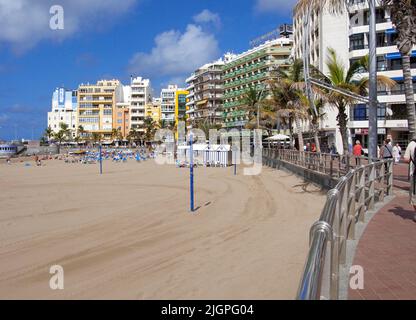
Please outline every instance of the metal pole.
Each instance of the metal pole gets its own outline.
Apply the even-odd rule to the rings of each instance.
[[[190,208],[191,212],[194,212],[194,177],[193,158],[193,135],[191,131],[190,136]]]
[[[236,163],[237,155],[235,150],[233,151],[234,155],[234,175],[237,175],[237,161]]]
[[[369,4],[370,13],[369,34],[369,97],[370,101],[369,106],[369,155],[370,159],[375,159],[378,157],[377,152],[378,137],[377,118],[377,108],[378,104],[377,97],[377,85],[376,50],[376,5],[375,0],[368,0]]]
[[[102,147],[100,143],[99,148],[99,153],[100,169],[100,174],[102,174]]]

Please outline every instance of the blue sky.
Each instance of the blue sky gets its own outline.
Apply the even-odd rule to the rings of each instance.
[[[292,0],[106,0],[0,0],[0,76],[0,139],[13,139],[16,133],[19,138],[39,138],[47,125],[46,114],[50,109],[52,91],[59,85],[75,90],[80,83],[93,82],[105,78],[117,78],[127,85],[131,74],[150,78],[157,95],[161,87],[173,82],[181,83],[198,66],[218,58],[227,51],[238,53],[248,49],[250,40],[273,29],[282,23],[291,23]],[[51,5],[61,5],[64,10],[64,30],[50,30],[49,23],[52,16],[49,12]]]

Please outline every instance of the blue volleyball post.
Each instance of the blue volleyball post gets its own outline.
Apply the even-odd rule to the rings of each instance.
[[[194,212],[194,176],[193,157],[193,135],[191,131],[190,136],[190,208],[191,212]]]
[[[233,151],[234,157],[234,175],[237,175],[237,154],[235,150]]]
[[[100,174],[102,174],[102,146],[100,143],[99,148],[99,154],[100,170]]]

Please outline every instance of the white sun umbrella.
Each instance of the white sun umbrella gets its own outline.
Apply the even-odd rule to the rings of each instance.
[[[269,138],[268,138],[264,140],[271,141],[282,141],[290,139],[290,137],[286,135],[280,134],[276,134],[278,135],[275,135]]]

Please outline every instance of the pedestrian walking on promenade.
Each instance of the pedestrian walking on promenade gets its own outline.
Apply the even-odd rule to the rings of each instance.
[[[404,157],[405,162],[409,164],[410,180],[410,190],[409,194],[410,198],[410,204],[413,205],[415,212],[416,212],[416,156],[415,152],[416,148],[416,136],[409,144],[407,147]],[[416,222],[416,213],[415,213],[413,217],[413,221]]]
[[[401,159],[402,151],[402,150],[399,144],[397,142],[396,144],[393,148],[393,156],[395,160],[395,163],[399,163]]]
[[[389,139],[386,139],[383,146],[380,150],[380,152],[379,157],[382,159],[392,159],[393,157],[393,148]]]
[[[355,145],[353,149],[353,154],[355,158],[356,164],[357,166],[360,165],[360,159],[363,155],[363,149],[360,141],[358,140],[357,140]]]

